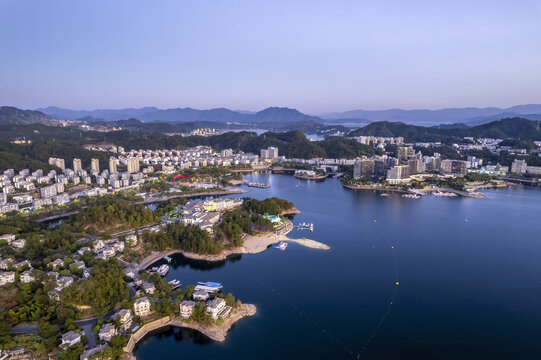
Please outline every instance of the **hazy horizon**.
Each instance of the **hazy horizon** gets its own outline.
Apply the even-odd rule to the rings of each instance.
[[[0,3],[0,39],[3,45],[0,98],[3,104],[29,109],[52,106],[74,109],[114,109],[150,106],[162,108],[189,107],[199,109],[224,108],[256,111],[272,106],[295,108],[306,114],[321,114],[354,110],[411,109],[431,109],[473,107],[508,107],[520,104],[541,103],[541,2],[529,0],[519,2],[503,1],[398,1],[364,2],[345,0],[333,2],[295,1],[264,3],[247,1],[194,3],[181,1],[164,1],[159,6],[141,1],[60,1],[31,3],[9,0]]]

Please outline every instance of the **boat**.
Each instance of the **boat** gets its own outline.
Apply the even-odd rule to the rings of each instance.
[[[288,243],[284,242],[281,241],[280,243],[275,246],[275,248],[283,251],[287,249]]]
[[[168,282],[168,283],[173,286],[173,290],[179,287],[180,287],[181,284],[179,280],[175,279],[172,280]]]
[[[169,269],[169,266],[165,264],[163,264],[155,271],[162,276],[164,276],[168,273]]]
[[[386,193],[382,193],[382,194],[379,195],[383,197],[387,197],[390,195]]]
[[[163,259],[164,260],[168,262],[169,263],[171,263],[172,259],[172,258],[168,256],[164,256]]]

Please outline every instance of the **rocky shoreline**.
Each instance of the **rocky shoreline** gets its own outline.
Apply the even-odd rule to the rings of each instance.
[[[136,360],[133,351],[137,343],[152,331],[171,326],[182,328],[189,328],[200,332],[211,339],[215,341],[221,342],[225,341],[228,332],[233,325],[241,319],[248,316],[252,316],[256,314],[257,310],[256,306],[252,304],[242,304],[240,308],[236,309],[227,317],[221,325],[215,324],[202,324],[191,321],[183,320],[177,317],[165,317],[151,322],[142,326],[138,331],[131,335],[127,345],[124,349],[124,359]]]

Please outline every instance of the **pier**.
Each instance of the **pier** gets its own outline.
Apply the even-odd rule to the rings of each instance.
[[[247,186],[249,187],[253,187],[257,188],[266,189],[270,188],[270,185],[258,183],[248,183]]]

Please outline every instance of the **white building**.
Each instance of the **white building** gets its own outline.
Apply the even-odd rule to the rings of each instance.
[[[136,316],[138,316],[142,317],[147,315],[150,314],[150,302],[148,298],[146,297],[141,297],[143,298],[138,298],[134,303],[134,312]]]

